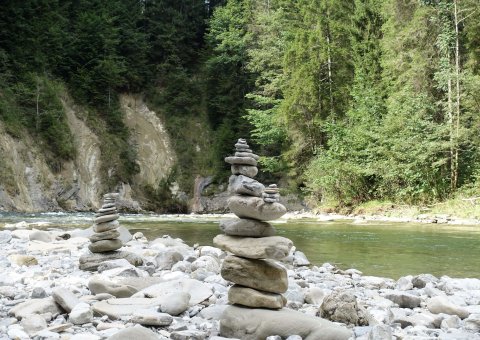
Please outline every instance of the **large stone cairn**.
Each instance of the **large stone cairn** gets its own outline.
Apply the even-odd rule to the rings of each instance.
[[[119,238],[121,233],[118,231],[119,223],[117,220],[119,217],[116,205],[116,200],[118,197],[118,193],[108,193],[103,196],[104,198],[103,205],[97,212],[95,216],[93,229],[94,233],[90,238],[91,243],[88,247],[92,253],[102,253],[117,250],[123,246],[123,242]]]
[[[232,254],[226,257],[221,268],[221,274],[223,278],[234,283],[228,293],[229,303],[254,308],[281,309],[287,301],[282,295],[288,289],[288,279],[286,269],[274,261],[286,257],[293,245],[289,239],[275,235],[276,229],[265,221],[274,220],[285,214],[286,210],[284,206],[279,203],[279,191],[276,185],[265,186],[254,179],[258,172],[257,161],[259,157],[252,152],[245,139],[239,139],[235,146],[236,151],[234,156],[226,157],[225,161],[231,165],[232,175],[229,179],[229,191],[234,194],[228,200],[228,207],[239,218],[220,221],[220,228],[226,235],[217,235],[214,239],[214,245]]]

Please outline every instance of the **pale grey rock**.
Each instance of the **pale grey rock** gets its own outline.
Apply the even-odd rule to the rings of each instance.
[[[70,322],[75,325],[81,325],[92,322],[93,320],[93,311],[91,307],[88,303],[81,302],[75,306],[69,314],[69,322]]]
[[[169,277],[165,277],[167,275],[164,275],[164,277],[145,277],[140,278],[134,277],[119,277],[115,278],[115,283],[134,287],[137,291],[141,291],[141,290],[146,288],[166,281],[172,279]]]
[[[221,270],[221,274],[223,278],[243,286],[274,293],[283,293],[287,290],[288,284],[288,279],[286,269],[270,260],[261,260],[247,259],[230,255],[225,258]]]
[[[120,232],[116,229],[111,229],[113,230],[108,230],[104,232],[98,233],[94,233],[91,237],[90,235],[89,239],[92,243],[97,242],[102,240],[106,240],[115,239],[119,237],[120,236]]]
[[[172,268],[172,266],[178,262],[183,260],[183,255],[177,251],[172,249],[167,249],[159,254],[155,257],[155,261],[159,270],[168,270]]]
[[[88,287],[93,294],[107,293],[119,298],[123,298],[131,296],[139,291],[134,287],[129,285],[118,283],[111,281],[107,280],[103,277],[97,276],[92,276],[88,283]]]
[[[134,297],[164,298],[169,295],[182,292],[190,294],[190,306],[198,304],[208,299],[213,293],[210,287],[206,284],[194,279],[183,278],[181,279],[159,283],[146,288],[140,291],[133,296]]]
[[[285,309],[279,310],[255,309],[245,308],[234,306],[229,306],[222,316],[220,323],[220,335],[224,337],[233,338],[238,338],[244,340],[251,340],[264,339],[273,334],[285,337],[295,334],[300,336],[306,340],[348,340],[352,335],[351,331],[343,327],[326,320],[306,315],[300,312]]]
[[[398,280],[397,281],[396,289],[402,291],[407,291],[413,289],[412,278],[414,278],[410,275],[408,276],[402,277]]]
[[[166,313],[173,316],[176,316],[184,312],[188,309],[190,300],[191,297],[189,293],[183,292],[177,292],[172,294],[165,296],[165,302],[161,303],[159,309],[162,313]]]
[[[129,268],[133,267],[133,265],[125,259],[116,259],[114,260],[110,260],[102,262],[98,267],[98,272],[101,273],[105,271],[117,268]]]
[[[208,338],[208,334],[205,332],[197,330],[186,330],[182,331],[178,331],[172,332],[169,337],[173,340],[204,340]]]
[[[53,340],[60,339],[60,335],[57,333],[44,329],[34,334],[34,336],[35,340]]]
[[[250,237],[263,237],[274,236],[276,232],[276,229],[268,223],[256,220],[243,218],[241,219],[234,219],[224,220],[220,221],[220,229],[228,235]]]
[[[288,255],[293,245],[292,241],[284,237],[278,236],[274,236],[258,238],[252,238],[235,236],[221,235],[217,235],[213,240],[214,245],[237,256],[254,259],[263,259],[267,258],[274,259],[282,259]]]
[[[286,299],[280,294],[265,292],[237,285],[234,285],[229,289],[228,294],[228,299],[231,304],[237,304],[249,307],[256,308],[260,308],[279,309],[283,308],[286,304]]]
[[[368,334],[368,336],[367,340],[391,340],[393,339],[392,328],[387,325],[375,325]]]
[[[112,299],[100,301],[93,304],[93,311],[101,315],[106,315],[113,320],[122,319],[126,317],[129,317],[138,311],[150,310],[154,310],[158,308],[165,300],[164,298],[115,298],[117,299]]]
[[[228,188],[229,192],[236,194],[245,195],[249,196],[262,197],[262,194],[265,188],[265,186],[259,182],[252,178],[241,175],[235,176],[237,175],[232,175],[229,179],[229,184]]]
[[[426,288],[424,287],[428,284],[426,283],[434,283],[438,281],[438,278],[430,274],[419,274],[421,275],[414,276],[412,279],[412,283],[413,287],[418,288]]]
[[[399,307],[404,308],[414,308],[420,306],[421,300],[421,298],[417,296],[410,294],[402,292],[392,292],[394,293],[389,293],[384,296],[388,299],[399,305]]]
[[[48,295],[45,290],[44,288],[40,287],[36,287],[32,290],[31,297],[32,298],[37,299],[46,298]]]
[[[158,326],[160,327],[169,325],[174,321],[171,315],[164,313],[160,313],[155,311],[147,310],[139,310],[135,311],[130,319],[131,322],[149,326]]]
[[[29,234],[29,240],[32,241],[51,242],[54,240],[54,237],[50,232],[41,230],[34,230],[30,233]]]
[[[300,251],[295,251],[294,254],[294,260],[293,262],[294,266],[310,266],[311,264],[310,262],[304,253]]]
[[[456,315],[449,315],[442,320],[441,325],[441,329],[445,329],[444,330],[452,328],[460,328],[461,324],[461,319]]]
[[[298,335],[291,335],[287,337],[286,340],[302,340],[302,337]]]
[[[229,305],[219,305],[215,304],[207,307],[203,309],[199,312],[199,316],[204,319],[207,320],[220,320],[220,318],[223,313],[228,306]]]
[[[7,334],[8,336],[6,339],[23,340],[29,340],[30,338],[29,336],[23,329],[20,325],[12,325],[12,326],[8,328]],[[5,339],[6,338],[4,338],[1,340]]]
[[[6,244],[10,242],[12,238],[12,236],[11,232],[7,230],[2,230],[4,231],[0,231],[0,244]]]
[[[37,314],[33,314],[25,316],[22,320],[20,324],[28,335],[32,336],[34,334],[42,330],[47,328],[47,323],[45,320],[45,318]]]
[[[235,152],[234,156],[235,155],[237,157],[249,157],[253,158],[258,161],[260,158],[259,156],[253,153],[241,152]]]
[[[464,325],[465,329],[475,332],[480,332],[480,314],[470,314],[468,318],[464,320]]]
[[[199,269],[204,269],[205,271],[217,274],[220,272],[220,263],[218,259],[218,258],[210,256],[201,256],[191,263],[191,271],[195,271]]]
[[[106,215],[98,217],[94,219],[94,223],[98,225],[99,224],[113,221],[118,219],[119,217],[119,215],[117,214],[112,214],[110,215]]]
[[[328,293],[323,289],[318,287],[311,287],[306,291],[305,296],[305,301],[306,303],[315,305],[320,306],[322,303],[325,297]]]
[[[70,313],[75,306],[80,303],[80,301],[73,292],[65,288],[56,288],[52,290],[52,296],[55,302],[59,305],[68,313]]]
[[[80,269],[90,271],[95,271],[102,262],[110,260],[119,259],[126,259],[130,263],[135,266],[141,266],[143,263],[143,259],[139,256],[133,253],[125,251],[111,251],[113,252],[102,253],[86,254],[81,256],[79,260],[80,264]]]
[[[10,255],[8,258],[11,264],[13,264],[19,266],[28,266],[26,267],[38,265],[38,261],[35,256],[29,255],[17,254],[13,254],[15,255]]]
[[[128,229],[123,226],[119,226],[117,229],[117,230],[120,234],[121,235],[117,238],[119,239],[125,244],[133,239],[133,236]]]
[[[254,166],[244,165],[231,165],[231,171],[233,175],[243,175],[252,178],[256,176],[258,172],[258,168]]]
[[[443,296],[437,296],[430,298],[427,302],[427,309],[431,312],[435,314],[442,313],[452,315],[456,315],[463,319],[467,318],[470,314],[468,310],[451,302],[447,297]]]
[[[243,157],[229,156],[224,159],[226,163],[228,163],[232,165],[242,165],[257,166],[257,162],[254,158],[250,157]]]
[[[355,296],[351,291],[334,291],[323,299],[322,305],[320,306],[319,311],[321,317],[335,322],[339,322],[347,324],[362,326],[368,326],[368,319],[366,311],[359,305]]]
[[[18,304],[11,309],[7,314],[12,315],[19,319],[31,314],[43,314],[50,313],[54,315],[62,312],[61,311],[58,306],[55,302],[52,297],[41,299],[31,299],[24,302]]]
[[[11,299],[13,299],[17,293],[15,287],[11,286],[0,286],[0,297],[5,297]]]
[[[139,340],[159,340],[159,336],[155,333],[149,329],[139,325],[121,330],[117,333],[107,338],[107,340],[134,340],[132,339]]]
[[[93,232],[94,232],[98,233],[116,229],[120,227],[120,225],[118,221],[117,220],[113,220],[113,221],[101,223],[99,224],[94,224],[92,228]]]
[[[89,244],[88,249],[93,253],[97,253],[113,251],[119,249],[123,246],[123,242],[119,239],[113,239],[109,240],[102,240],[92,243]]]
[[[266,203],[262,198],[246,196],[235,195],[230,197],[227,201],[228,206],[232,212],[236,215],[241,218],[247,218],[254,219],[262,221],[274,220],[279,218],[286,213],[286,208],[282,204],[278,203]]]

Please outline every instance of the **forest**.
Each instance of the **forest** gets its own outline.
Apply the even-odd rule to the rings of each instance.
[[[116,161],[121,170],[112,181],[128,181],[136,172],[135,147],[131,145],[119,108],[118,95],[125,92],[140,93],[173,124],[197,115],[204,116],[212,135],[212,151],[208,158],[208,171],[221,179],[227,172],[222,159],[231,152],[234,139],[246,137],[261,157],[261,169],[288,190],[312,197],[318,202],[332,206],[354,206],[374,199],[409,204],[430,204],[460,195],[477,196],[480,185],[480,3],[476,0],[80,0],[5,0],[0,3],[0,118],[8,133],[18,138],[27,132],[42,141],[54,167],[57,160],[72,158],[72,143],[56,92],[68,91],[79,104],[89,108],[90,121],[104,121],[111,145],[125,151]],[[187,147],[178,142],[183,154],[188,155]],[[187,155],[179,160],[188,165]]]

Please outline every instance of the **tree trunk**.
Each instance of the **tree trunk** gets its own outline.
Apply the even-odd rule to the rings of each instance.
[[[454,176],[452,179],[452,188],[455,189],[458,184],[459,160],[459,141],[460,119],[460,61],[459,38],[459,24],[458,15],[457,0],[454,0],[454,13],[455,35],[455,68],[456,90],[455,115],[455,141],[454,145],[455,149],[454,156]]]

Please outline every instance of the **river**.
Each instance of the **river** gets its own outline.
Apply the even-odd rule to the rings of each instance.
[[[313,264],[318,265],[328,262],[342,269],[355,268],[367,275],[390,277],[395,279],[410,274],[430,273],[437,276],[447,275],[451,277],[471,277],[480,278],[480,227],[452,225],[372,222],[359,224],[346,220],[322,222],[311,219],[282,221],[274,223],[279,235],[290,238],[298,249],[304,252]],[[216,216],[184,215],[136,215],[122,214],[119,221],[132,232],[141,231],[149,240],[166,235],[182,238],[188,244],[212,245],[212,238],[219,233],[218,222],[222,217]],[[77,213],[73,214],[59,213],[25,214],[1,213],[0,218],[0,229],[5,223],[28,222],[49,222],[40,229],[61,229],[86,228],[91,225],[93,213]]]

